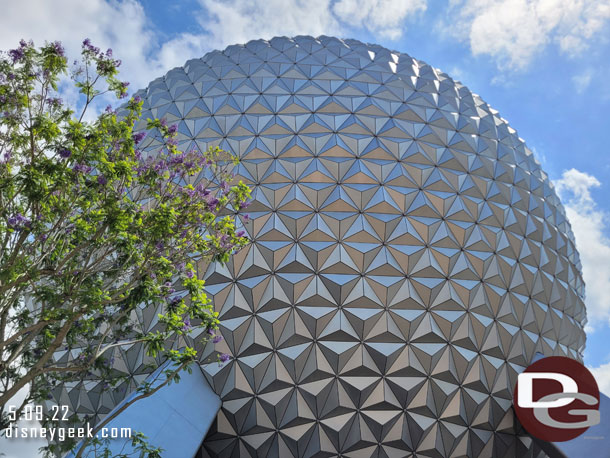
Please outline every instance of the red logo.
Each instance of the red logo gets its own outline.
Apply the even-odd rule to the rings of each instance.
[[[568,441],[577,437],[583,433],[590,427],[600,422],[599,407],[599,392],[597,384],[591,372],[579,362],[566,357],[546,357],[532,364],[519,376],[514,392],[514,408],[519,421],[530,434],[542,440],[554,442]]]

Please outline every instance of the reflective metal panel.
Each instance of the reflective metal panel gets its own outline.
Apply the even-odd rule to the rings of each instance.
[[[492,457],[538,456],[542,452],[517,430],[511,407],[515,379],[537,352],[581,359],[585,341],[583,287],[578,257],[564,211],[546,174],[516,132],[484,101],[444,73],[405,54],[354,40],[302,37],[254,41],[205,54],[153,81],[140,95],[144,100],[144,117],[162,117],[178,125],[179,148],[219,146],[240,156],[237,176],[254,187],[253,202],[243,223],[253,243],[233,257],[227,266],[212,266],[207,273],[207,288],[221,317],[224,341],[206,350],[230,353],[233,359],[220,368],[216,363],[202,366],[209,382],[224,403],[205,441],[202,456],[239,457],[406,457]]]

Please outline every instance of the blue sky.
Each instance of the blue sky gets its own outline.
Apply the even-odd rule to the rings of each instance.
[[[72,55],[79,51],[81,41],[88,36],[99,47],[113,47],[116,56],[123,59],[123,75],[136,89],[190,58],[198,57],[211,50],[257,38],[270,38],[277,35],[324,34],[373,42],[409,54],[438,68],[462,82],[500,112],[526,141],[558,188],[573,226],[587,284],[588,338],[585,362],[596,370],[597,377],[604,390],[610,395],[610,351],[606,343],[610,336],[610,272],[610,151],[608,144],[610,132],[610,83],[610,0],[207,0],[162,1],[158,0],[87,0],[23,0],[3,5],[0,32],[0,49],[13,48],[21,37],[37,42],[60,39]]]

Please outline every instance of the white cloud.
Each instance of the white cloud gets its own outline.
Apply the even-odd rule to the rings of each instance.
[[[58,40],[63,42],[70,57],[78,56],[83,38],[90,38],[97,47],[113,49],[116,56],[122,60],[121,77],[129,81],[134,90],[145,87],[148,82],[173,67],[182,65],[190,58],[200,56],[213,49],[222,48],[230,44],[244,43],[252,39],[304,34],[313,35],[344,35],[346,30],[353,28],[365,29],[379,36],[395,39],[402,35],[402,25],[407,18],[426,9],[426,0],[367,0],[363,3],[352,0],[341,0],[333,5],[333,0],[198,0],[200,8],[190,11],[199,25],[199,30],[181,33],[165,41],[147,17],[141,0],[90,0],[83,2],[76,0],[23,0],[18,2],[7,2],[3,7],[3,26],[0,30],[0,49],[6,50],[16,47],[20,38],[33,39],[38,46],[46,40]]]
[[[586,301],[589,331],[594,331],[596,327],[610,323],[610,257],[610,239],[604,234],[610,227],[609,215],[599,208],[591,195],[591,189],[600,186],[600,182],[593,176],[575,169],[571,169],[564,172],[561,178],[555,181],[556,188],[561,197],[565,207],[567,216],[571,224],[582,265],[583,275],[586,286]]]
[[[458,38],[469,43],[474,55],[486,54],[496,58],[500,68],[521,69],[527,66],[537,54],[550,44],[556,44],[562,52],[571,55],[578,54],[588,47],[593,37],[599,34],[606,27],[610,17],[610,0],[450,0],[448,18],[442,27]]]
[[[404,23],[407,17],[426,10],[427,4],[426,0],[367,0],[363,1],[349,0],[341,0],[333,6],[333,11],[340,20],[352,26],[362,28],[366,28],[380,36],[395,40],[402,36],[404,29]]]
[[[341,27],[330,10],[330,0],[231,0],[227,1],[215,0],[199,0],[207,13],[200,11],[200,24],[204,31],[211,49],[224,47],[229,44],[244,43],[252,39],[262,38],[267,39],[277,36],[335,34],[340,33]]]
[[[20,38],[33,39],[36,45],[41,45],[46,40],[58,40],[63,42],[70,57],[79,55],[83,39],[90,38],[93,44],[102,48],[113,48],[114,54],[122,60],[121,76],[131,82],[134,88],[142,87],[162,68],[162,62],[149,59],[150,51],[157,46],[157,38],[148,24],[144,9],[136,0],[115,1],[91,0],[84,2],[76,0],[55,0],[51,2],[44,0],[24,0],[17,2],[6,2],[3,6],[3,25],[0,29],[0,49],[10,49],[16,47]]]
[[[170,69],[175,67],[184,65],[187,60],[203,56],[207,52],[215,48],[209,47],[209,40],[203,36],[190,33],[183,33],[162,44],[161,48],[156,55],[157,65],[160,69],[158,73],[149,76],[149,80],[158,76]]]
[[[582,72],[572,77],[572,82],[574,83],[577,93],[581,94],[590,86],[593,76],[593,71],[591,68],[587,68]]]
[[[404,24],[407,19],[426,9],[427,0],[341,0],[333,4],[330,0],[199,0],[205,11],[200,13],[199,23],[206,33],[211,48],[221,48],[229,44],[246,42],[251,39],[262,38],[267,39],[277,36],[314,35],[344,35],[349,29],[362,29],[367,30],[377,36],[394,40],[400,38],[405,30]]]
[[[592,373],[597,381],[599,390],[607,396],[610,396],[610,363],[606,363],[597,367],[587,367]]]

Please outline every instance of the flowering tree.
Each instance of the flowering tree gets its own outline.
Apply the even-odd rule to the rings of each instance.
[[[149,120],[147,133],[133,131],[141,113],[142,101],[135,97],[126,102],[120,116],[109,107],[93,121],[83,120],[94,99],[106,93],[125,99],[128,85],[117,78],[119,61],[84,40],[81,59],[69,76],[80,92],[82,109],[75,112],[56,96],[61,77],[69,72],[63,48],[57,41],[38,48],[22,41],[19,47],[0,56],[0,405],[3,430],[11,423],[6,411],[9,400],[22,388],[30,391],[12,418],[29,402],[47,399],[53,386],[62,381],[94,376],[104,378],[109,385],[118,383],[107,361],[108,350],[140,341],[150,354],[170,361],[169,382],[198,357],[195,347],[183,344],[194,327],[203,327],[211,337],[218,323],[195,267],[203,261],[227,261],[230,254],[248,241],[236,226],[235,211],[245,206],[250,190],[242,182],[232,185],[229,170],[235,159],[219,149],[180,152],[176,147],[176,126],[169,126],[162,120]],[[163,311],[155,332],[140,332],[131,325],[137,308],[161,306]],[[163,148],[147,158],[141,153],[148,141],[162,142]],[[78,349],[77,356],[58,359],[53,355],[63,349]]]

